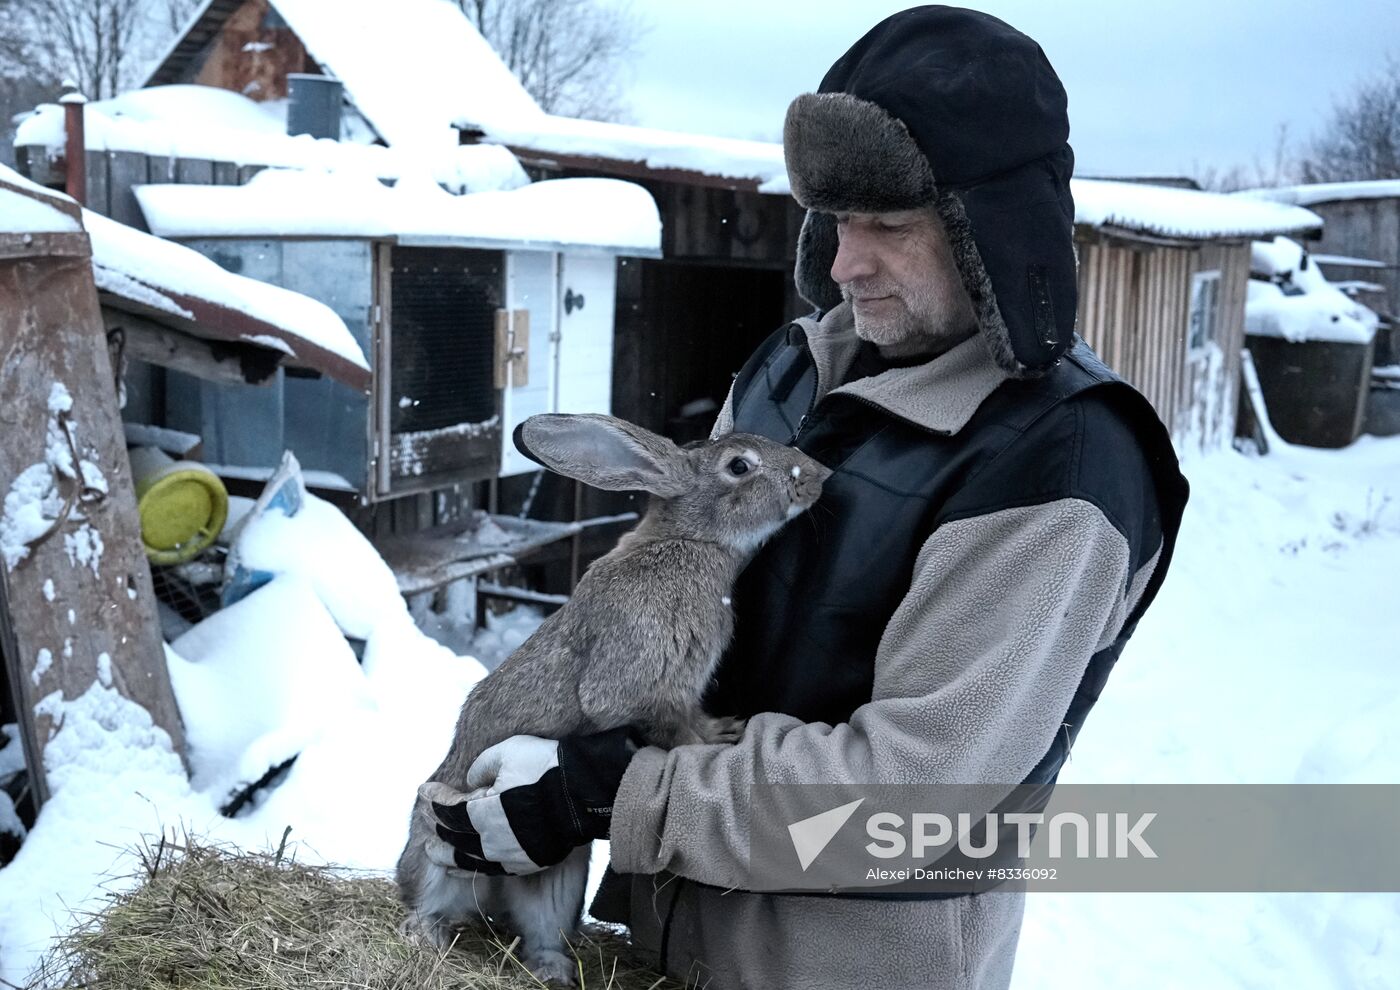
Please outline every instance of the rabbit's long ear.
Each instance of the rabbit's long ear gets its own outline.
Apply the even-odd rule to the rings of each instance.
[[[685,456],[675,444],[634,424],[609,416],[593,414],[539,414],[528,418],[515,430],[514,441],[521,452],[558,473],[601,489],[622,491],[643,490],[664,498],[676,497],[690,488],[684,468]]]

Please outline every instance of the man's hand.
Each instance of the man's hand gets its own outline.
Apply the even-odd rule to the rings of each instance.
[[[468,769],[467,794],[432,780],[419,787],[420,813],[429,815],[438,839],[427,842],[428,859],[447,868],[496,875],[530,874],[563,861],[575,847],[609,836],[613,799],[632,755],[644,743],[632,728],[625,726],[589,735],[570,736],[558,741],[525,735],[513,736],[485,750]]]

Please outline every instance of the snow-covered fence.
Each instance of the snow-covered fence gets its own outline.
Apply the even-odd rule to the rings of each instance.
[[[148,229],[133,190],[136,186],[151,183],[185,183],[207,185],[237,185],[245,183],[266,166],[195,158],[181,158],[135,151],[90,149],[85,153],[86,190],[85,207],[139,230]],[[66,163],[63,157],[40,145],[16,148],[18,170],[36,183],[51,187],[62,186],[66,175]]]

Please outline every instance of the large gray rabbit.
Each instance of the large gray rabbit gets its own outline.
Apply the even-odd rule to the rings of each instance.
[[[397,873],[401,899],[408,911],[407,929],[447,945],[453,924],[483,915],[520,933],[523,960],[539,978],[573,984],[574,966],[564,949],[581,916],[589,859],[588,846],[580,847],[559,865],[531,875],[498,877],[449,870],[427,859],[425,843],[434,835],[428,801],[461,801],[470,765],[485,749],[517,733],[552,739],[633,724],[655,745],[734,741],[743,723],[705,716],[698,703],[734,628],[729,596],[735,580],[765,539],[816,501],[830,470],[797,450],[758,436],[735,433],[684,449],[635,425],[608,416],[547,414],[528,418],[520,434],[530,453],[558,473],[607,490],[647,490],[653,497],[640,524],[583,574],[570,601],[471,691],[462,708],[449,754],[421,790]]]

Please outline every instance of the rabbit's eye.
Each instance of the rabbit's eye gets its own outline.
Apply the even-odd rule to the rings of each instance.
[[[746,474],[751,469],[749,464],[743,457],[735,457],[728,463],[727,468],[732,475],[739,476]]]

